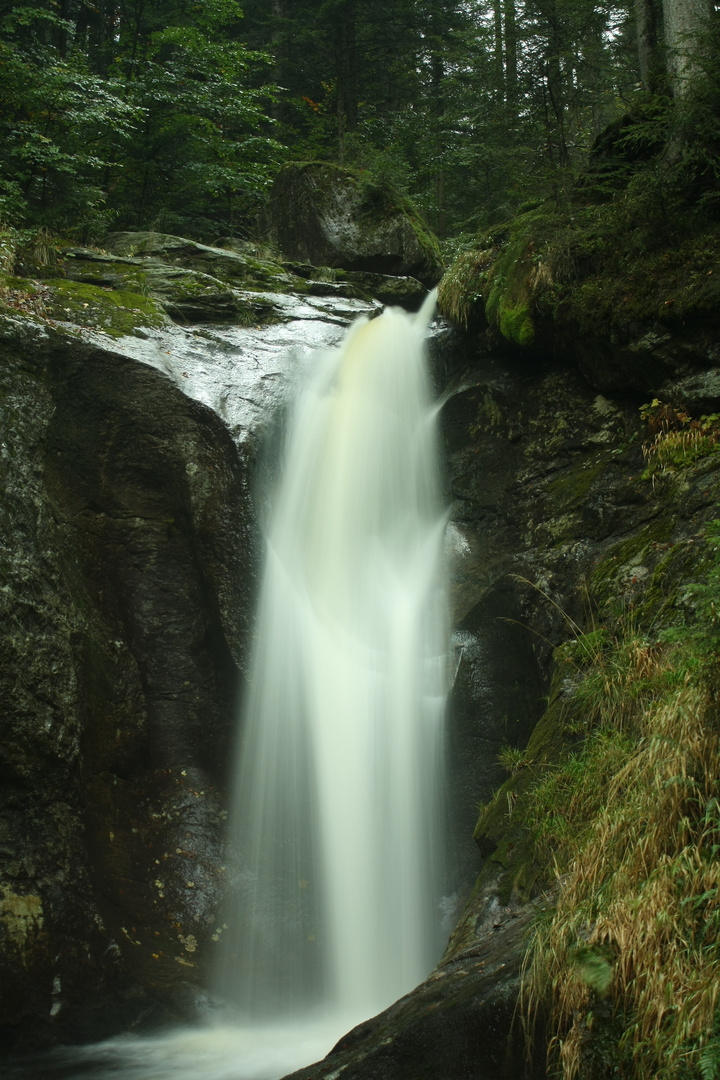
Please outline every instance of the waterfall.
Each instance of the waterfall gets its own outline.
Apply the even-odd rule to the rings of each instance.
[[[236,865],[233,911],[227,915],[219,991],[250,1022],[290,1019],[329,1009],[359,1021],[377,1012],[421,982],[437,958],[443,717],[446,682],[447,619],[441,554],[445,522],[439,501],[435,419],[424,355],[424,341],[436,298],[432,293],[416,316],[388,308],[378,319],[356,321],[340,348],[315,356],[287,420],[282,462],[266,530],[266,552],[249,689],[244,707],[231,824],[231,843]]]
[[[375,319],[355,322],[340,349],[314,355],[287,421],[283,463],[272,498],[249,692],[243,710],[228,864],[232,879],[227,916],[215,935],[223,955],[215,989],[231,1006],[220,1024],[215,1009],[204,1026],[182,1027],[149,1037],[128,1034],[99,1044],[57,1048],[44,1059],[8,1075],[134,1080],[273,1080],[325,1055],[345,1031],[384,1008],[422,981],[439,954],[443,715],[446,686],[447,623],[442,553],[445,524],[438,491],[435,420],[424,356],[424,341],[436,299],[432,293],[416,317],[391,308]]]

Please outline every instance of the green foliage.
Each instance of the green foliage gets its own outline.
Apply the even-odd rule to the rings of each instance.
[[[703,1080],[717,1080],[720,1076],[720,1036],[715,1033],[705,1046],[699,1056],[698,1063],[699,1072]]]
[[[500,750],[497,756],[498,763],[513,777],[531,764],[526,751],[505,744]]]
[[[571,961],[578,970],[583,980],[592,991],[596,994],[598,999],[602,999],[608,995],[612,980],[612,965],[597,947],[579,946],[570,955]]]
[[[245,10],[250,39],[255,47],[271,48],[277,59],[278,80],[286,90],[276,106],[284,136],[298,159],[329,159],[371,170],[379,181],[388,169],[395,184],[407,183],[411,195],[439,237],[473,232],[507,219],[524,200],[558,190],[559,170],[570,177],[604,124],[622,109],[620,94],[631,93],[635,78],[629,9],[578,1],[536,0],[521,7],[514,2],[462,4],[454,0],[420,0],[412,5],[396,0],[379,5],[368,0],[346,0],[318,5],[306,0],[269,5],[262,0],[247,0]]]
[[[161,7],[154,3],[120,11],[114,19],[103,21],[102,13],[69,4],[62,19],[53,4],[38,0],[38,7],[12,6],[0,17],[0,221],[40,225],[78,234],[82,240],[101,235],[111,226],[173,228],[210,239],[220,232],[244,231],[258,210],[283,150],[270,133],[272,121],[266,113],[275,92],[257,78],[271,61],[266,54],[248,49],[237,40],[241,12],[232,0],[200,0],[191,6],[175,3]]]
[[[623,1076],[642,1078],[682,1078],[697,1070],[703,1076],[715,1076],[719,1058],[714,1025],[720,966],[720,821],[717,794],[720,777],[716,671],[720,640],[716,611],[720,600],[720,522],[711,522],[696,567],[700,578],[686,590],[694,597],[692,618],[677,608],[666,609],[663,627],[642,630],[644,607],[571,642],[563,651],[578,665],[574,691],[565,704],[566,714],[583,718],[584,740],[538,777],[526,798],[526,820],[535,835],[539,860],[551,860],[560,887],[557,910],[539,924],[529,956],[525,992],[531,1014],[540,998],[551,1001],[554,1035],[551,1048],[565,1079],[580,1074],[593,1052],[593,1017],[599,1001],[608,996],[614,1017],[622,1017],[622,1030],[608,1034],[610,1056],[623,1061]]]
[[[650,403],[643,405],[640,410],[641,417],[648,427],[653,439],[644,443],[643,452],[647,465],[643,478],[655,478],[668,472],[684,468],[702,458],[717,451],[720,440],[720,414],[711,414],[692,419],[684,409],[679,409],[655,399]]]
[[[197,7],[192,21],[164,27],[149,33],[136,57],[121,54],[116,58],[127,79],[130,97],[143,112],[144,121],[130,147],[114,195],[120,221],[141,229],[149,225],[162,231],[185,233],[211,239],[220,231],[241,233],[262,202],[283,151],[279,143],[264,131],[270,123],[262,104],[272,100],[272,89],[249,86],[251,68],[270,63],[268,55],[244,48],[229,31],[228,23],[237,21],[237,6],[220,0],[207,0]]]
[[[101,215],[105,196],[98,181],[113,154],[112,145],[126,141],[139,114],[136,108],[125,101],[118,81],[102,79],[88,70],[86,58],[78,48],[63,52],[46,37],[48,31],[68,31],[69,24],[47,10],[14,7],[0,21],[0,163],[3,175],[0,187],[0,219],[43,223],[63,228],[79,219]]]

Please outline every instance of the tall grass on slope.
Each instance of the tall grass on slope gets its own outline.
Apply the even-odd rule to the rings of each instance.
[[[706,658],[695,664],[681,646],[650,645],[633,632],[607,649],[598,648],[590,661],[576,698],[593,725],[582,749],[540,780],[533,797],[533,827],[546,858],[552,858],[559,889],[558,907],[536,928],[526,963],[524,996],[528,1015],[533,1017],[541,1000],[551,1007],[551,1054],[564,1080],[580,1076],[622,1075],[640,1080],[720,1076],[709,1052],[720,990],[720,770],[718,704],[708,682]],[[592,1046],[598,1014],[609,1015],[617,1038],[599,1072]]]

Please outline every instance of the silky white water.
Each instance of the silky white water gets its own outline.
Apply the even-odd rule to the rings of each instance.
[[[329,1010],[360,1021],[382,1009],[422,980],[436,959],[443,714],[446,683],[446,621],[441,558],[445,520],[439,503],[435,421],[424,356],[424,339],[434,305],[434,294],[415,317],[391,308],[376,319],[356,322],[340,349],[316,357],[288,421],[282,467],[268,524],[266,560],[257,619],[257,640],[239,758],[232,836],[241,869],[235,926],[230,926],[220,990],[246,1017],[279,1018]]]
[[[223,958],[215,989],[228,1003],[223,1025],[191,1028],[154,1038],[122,1037],[96,1046],[55,1051],[35,1075],[122,1078],[126,1080],[274,1080],[323,1056],[346,1031],[402,996],[423,979],[438,957],[443,721],[447,674],[447,625],[442,556],[445,519],[439,502],[435,420],[424,356],[424,341],[436,298],[432,293],[417,316],[387,309],[378,319],[357,321],[340,348],[313,356],[289,414],[282,463],[271,500],[249,693],[243,709],[228,865],[235,868],[222,944]]]

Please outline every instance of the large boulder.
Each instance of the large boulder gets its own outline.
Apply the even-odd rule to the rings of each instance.
[[[270,204],[270,219],[273,236],[283,253],[288,259],[347,270],[415,277],[428,287],[436,284],[443,272],[442,259],[437,241],[406,198],[372,183],[361,174],[324,162],[297,163],[291,161],[280,171],[272,189]]]

